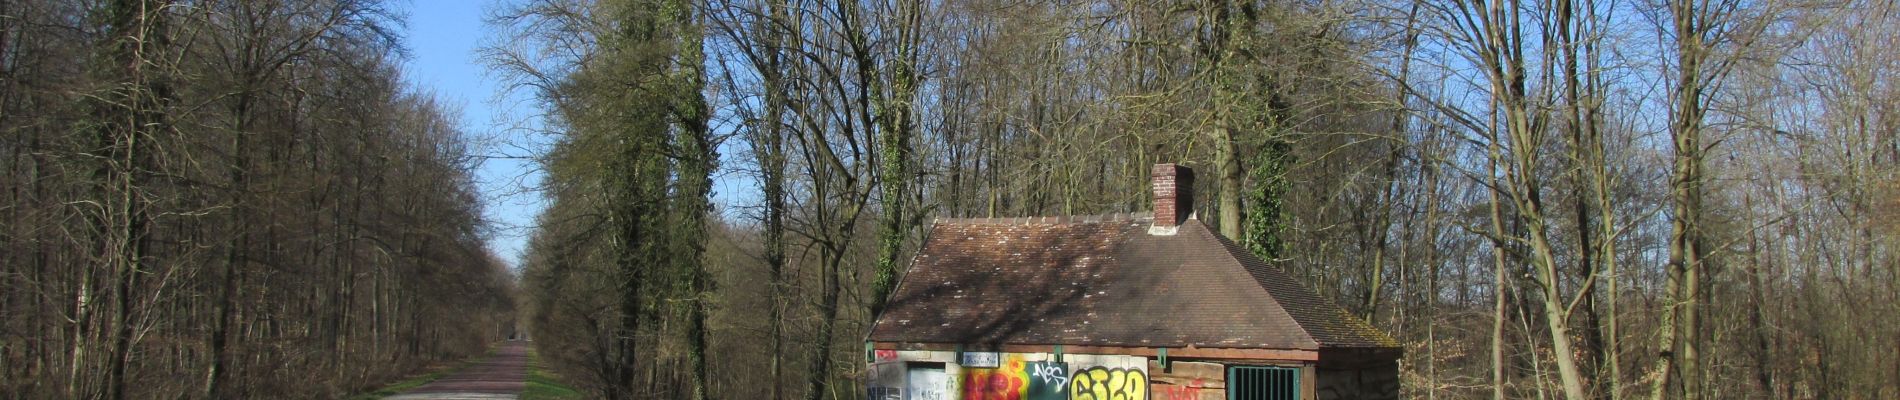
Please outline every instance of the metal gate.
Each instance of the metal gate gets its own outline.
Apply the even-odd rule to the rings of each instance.
[[[1283,367],[1241,366],[1232,366],[1227,371],[1227,391],[1229,400],[1299,400],[1301,392],[1300,369]]]

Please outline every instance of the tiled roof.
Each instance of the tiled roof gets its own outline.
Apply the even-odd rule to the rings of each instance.
[[[1352,348],[1396,348],[1395,341],[1213,231],[1197,220],[1186,220],[1174,235],[1150,235],[1150,217],[1125,215],[1114,217],[1017,218],[1011,219],[942,219],[933,224],[911,267],[874,323],[868,340],[884,342],[1114,346],[1289,349]]]

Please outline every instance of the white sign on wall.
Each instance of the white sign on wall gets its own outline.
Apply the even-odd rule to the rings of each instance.
[[[962,367],[969,368],[996,368],[1000,366],[1000,354],[995,352],[963,352],[959,363]]]

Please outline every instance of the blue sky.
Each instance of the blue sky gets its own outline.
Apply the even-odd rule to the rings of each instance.
[[[492,37],[482,21],[486,10],[496,4],[491,0],[412,0],[397,4],[408,16],[404,42],[411,55],[404,65],[404,78],[419,91],[432,94],[458,114],[458,123],[483,158],[475,172],[485,205],[485,216],[494,230],[488,244],[507,262],[517,267],[536,218],[547,202],[534,188],[543,177],[530,157],[546,148],[547,137],[509,128],[535,122],[527,119],[539,113],[523,93],[503,93],[504,85],[491,77],[477,58],[476,50]],[[735,217],[731,204],[748,201],[750,183],[740,174],[733,173],[743,150],[737,140],[729,140],[720,147],[722,171],[715,176],[714,203],[728,220]],[[713,129],[729,135],[730,124],[715,121]],[[723,120],[730,116],[721,114],[716,119]]]
[[[545,200],[530,189],[541,177],[532,160],[521,159],[539,150],[533,139],[507,129],[518,117],[534,114],[512,109],[516,106],[531,104],[520,101],[522,97],[497,98],[504,86],[487,76],[486,69],[476,58],[475,50],[490,36],[481,21],[490,1],[451,0],[413,0],[398,4],[408,16],[404,42],[411,55],[403,67],[405,79],[419,91],[430,93],[459,113],[460,128],[468,135],[476,153],[485,157],[475,173],[484,198],[486,217],[495,229],[489,245],[507,262],[517,264],[536,215],[545,207]]]

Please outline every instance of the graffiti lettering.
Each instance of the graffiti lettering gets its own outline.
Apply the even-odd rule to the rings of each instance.
[[[1029,400],[1068,400],[1067,384],[1069,380],[1067,370],[1067,364],[1058,362],[1032,362],[1027,364],[1029,373],[1023,377],[1030,381],[1027,391]]]
[[[1070,383],[1070,399],[1075,400],[1148,400],[1149,388],[1147,376],[1143,371],[1136,369],[1094,367],[1085,370],[1077,371],[1072,377]]]
[[[1059,391],[1066,386],[1069,380],[1065,363],[1045,362],[1047,363],[1033,363],[1030,365],[1031,369],[1031,374],[1038,379],[1040,383],[1047,385]]]
[[[878,362],[896,361],[898,354],[896,350],[879,349],[874,351],[874,359]]]
[[[1200,396],[1200,388],[1180,386],[1162,386],[1158,393],[1160,399],[1167,400],[1185,400],[1198,399]]]
[[[1162,386],[1158,394],[1160,399],[1169,400],[1192,400],[1199,399],[1205,384],[1204,379],[1196,379],[1185,386],[1168,385]]]

